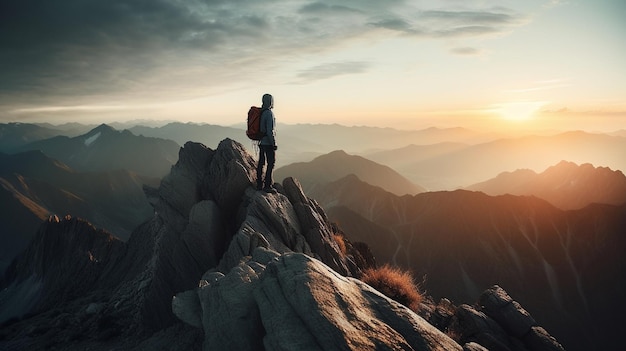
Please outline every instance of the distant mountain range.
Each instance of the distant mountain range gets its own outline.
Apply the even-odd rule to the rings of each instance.
[[[596,166],[609,167],[614,170],[626,170],[626,138],[601,134],[594,134],[578,131],[546,136],[531,136],[502,139],[461,147],[463,145],[444,143],[437,146],[410,147],[409,153],[405,148],[379,153],[363,154],[364,156],[393,168],[411,180],[431,190],[449,190],[465,187],[492,178],[499,173],[522,168],[540,171],[563,160],[581,164],[590,163]]]
[[[283,123],[278,118],[277,125],[278,162],[282,165],[298,162],[310,161],[315,157],[337,150],[344,150],[350,153],[362,153],[401,147],[418,142],[426,144],[440,142],[441,140],[469,144],[493,140],[499,137],[498,135],[477,132],[462,128],[431,128],[414,131],[405,131],[388,128],[364,127],[351,127],[334,124],[300,124],[292,125]],[[152,127],[136,126],[128,129],[138,135],[171,139],[182,145],[187,141],[194,140],[212,148],[225,137],[236,140],[253,152],[252,142],[245,136],[245,128],[244,124],[233,127],[228,127],[205,124],[187,123],[170,123],[161,127]]]
[[[400,197],[368,184],[352,175],[316,189],[311,194],[327,211],[331,220],[337,222],[351,241],[362,241],[369,245],[379,264],[394,263],[413,270],[416,276],[424,276],[423,288],[435,297],[445,296],[456,302],[471,301],[487,286],[496,282],[514,295],[546,325],[568,350],[609,349],[620,342],[621,335],[612,317],[626,312],[626,308],[613,302],[626,297],[626,261],[622,258],[626,248],[626,206],[594,205],[575,211],[563,211],[536,197],[506,195],[493,197],[481,193],[461,190],[449,192],[430,192]]]
[[[32,124],[16,123],[9,123],[7,124],[0,124],[0,152],[12,152],[22,146],[33,142],[54,137],[63,134],[60,130]]]
[[[118,131],[109,126],[103,124],[82,135],[74,137],[58,136],[33,142],[19,147],[16,151],[40,150],[49,156],[62,162],[79,171],[101,171],[123,169],[135,172],[142,175],[153,177],[161,177],[167,173],[178,158],[179,145],[170,140],[133,135],[130,131]]]
[[[131,132],[136,135],[173,140],[180,145],[184,145],[188,141],[200,142],[209,147],[216,147],[223,138],[229,138],[244,143],[247,139],[245,131],[237,128],[205,124],[172,122],[160,127],[149,127],[141,125],[135,126],[128,129]]]
[[[481,191],[490,195],[501,195],[505,194],[522,195],[533,195],[541,198],[562,209],[580,209],[592,203],[598,203],[619,205],[626,203],[626,176],[620,171],[613,171],[606,167],[594,167],[590,164],[583,164],[579,166],[572,162],[563,161],[558,164],[547,169],[543,172],[538,174],[532,170],[522,169],[511,172],[500,173],[496,178],[467,187],[467,190]]]
[[[106,229],[126,241],[134,228],[152,216],[153,211],[142,191],[143,184],[158,185],[160,179],[143,177],[125,170],[98,172],[77,172],[66,165],[48,157],[39,151],[30,151],[12,155],[0,153],[0,201],[3,209],[0,214],[0,272],[4,270],[14,256],[23,250],[30,241],[43,220],[54,214],[62,217],[68,214],[89,220],[98,227]]]
[[[306,191],[310,191],[316,187],[332,181],[337,180],[350,174],[354,174],[370,184],[380,187],[397,195],[412,194],[417,194],[426,190],[419,186],[414,184],[389,167],[381,165],[360,156],[350,155],[343,151],[339,150],[320,156],[309,162],[294,163],[277,169],[275,173],[275,180],[280,182],[287,177],[294,177],[298,179]]]
[[[547,131],[523,137],[492,133],[482,133],[462,128],[431,128],[420,130],[408,131],[384,128],[313,124],[285,125],[279,118],[277,128],[277,168],[298,162],[306,162],[335,150],[343,150],[349,154],[358,155],[392,168],[414,183],[431,191],[457,189],[488,180],[503,172],[519,169],[528,169],[539,172],[563,160],[580,164],[590,163],[597,167],[609,167],[614,170],[626,171],[626,135],[621,131],[604,134],[595,134],[578,131],[562,133]],[[254,155],[254,144],[246,138],[243,124],[230,127],[206,124],[174,122],[159,126],[147,121],[135,121],[153,126],[117,124],[121,127],[128,127],[132,134],[145,137],[171,140],[182,146],[186,141],[196,141],[213,148],[225,137],[240,142]],[[7,129],[5,133],[0,132],[0,151],[8,153],[27,150],[16,146],[47,138],[56,132],[71,139],[81,136],[70,149],[79,149],[89,133],[71,134],[87,127],[79,124],[69,124],[58,126],[43,124],[35,126],[39,129],[25,132],[34,125],[10,123],[0,125],[0,130]],[[78,170],[83,166],[63,157],[66,151],[51,155]],[[162,156],[153,156],[138,159],[158,161]],[[172,164],[172,157],[166,155],[167,163]],[[150,144],[147,139],[139,144]],[[157,150],[153,145],[147,149]]]

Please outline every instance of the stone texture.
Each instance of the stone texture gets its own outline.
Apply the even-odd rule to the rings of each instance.
[[[478,344],[474,342],[470,342],[463,345],[463,351],[490,351],[479,344]]]
[[[256,182],[256,163],[252,156],[246,152],[242,145],[230,139],[224,139],[219,145],[215,152],[210,166],[203,179],[204,190],[203,194],[207,197],[211,196],[226,213],[236,212],[245,191],[253,182]]]
[[[532,351],[564,351],[564,349],[558,341],[553,337],[543,328],[539,326],[533,326],[528,334],[523,339],[528,349]]]
[[[162,179],[161,184],[158,190],[160,200],[153,204],[156,212],[170,225],[177,231],[182,231],[186,225],[190,210],[194,205],[202,199],[202,180],[210,161],[214,156],[215,152],[198,143],[187,142],[184,147],[180,149],[178,162],[172,167],[171,172]],[[153,192],[149,191],[149,196],[153,196]]]
[[[193,290],[189,290],[178,294],[172,299],[172,312],[181,320],[190,325],[198,328],[202,328],[202,321],[200,313],[200,301],[197,293]]]
[[[107,271],[109,265],[119,259],[125,251],[125,244],[108,232],[97,229],[87,222],[70,216],[60,219],[56,216],[51,216],[40,228],[34,239],[23,254],[19,256],[9,268],[6,275],[11,284],[0,292],[1,309],[0,316],[1,321],[54,307],[61,300],[79,297],[99,287],[101,278]]]
[[[527,311],[525,310],[515,301],[500,287],[496,285],[487,290],[482,293],[479,299],[479,303],[482,311],[496,321],[510,334],[518,338],[525,335],[529,332],[531,327],[537,324]]]
[[[455,316],[457,325],[456,328],[460,333],[462,342],[475,342],[483,346],[492,351],[507,351],[516,350],[511,345],[509,338],[505,331],[492,319],[483,313],[466,304],[462,304],[457,310]]]
[[[300,253],[286,253],[281,255],[259,247],[251,258],[235,267],[225,276],[217,275],[213,282],[205,284],[195,290],[200,297],[203,327],[205,331],[204,350],[234,349],[241,350],[322,350],[341,349],[364,350],[461,350],[460,346],[407,308],[390,299],[356,279],[342,276],[318,260]],[[191,301],[189,309],[197,308],[196,302]]]
[[[189,222],[181,237],[191,257],[202,267],[215,267],[218,263],[231,237],[226,228],[226,224],[223,221],[223,216],[222,212],[215,202],[211,200],[202,200],[194,205],[190,211],[189,218]]]
[[[294,178],[288,177],[283,182],[284,190],[292,204],[294,208],[302,227],[302,233],[311,247],[314,254],[336,271],[342,274],[346,275],[349,271],[337,245],[331,238],[333,234],[330,229],[330,225],[325,213],[316,201],[306,197],[298,181]]]

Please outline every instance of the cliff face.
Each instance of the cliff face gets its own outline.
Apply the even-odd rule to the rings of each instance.
[[[430,323],[410,310],[356,279],[372,259],[365,246],[347,243],[343,252],[334,239],[335,229],[317,202],[305,196],[297,180],[289,178],[277,185],[278,193],[255,191],[255,162],[239,143],[226,139],[214,150],[190,141],[180,150],[179,159],[158,188],[145,187],[145,192],[155,211],[154,217],[134,230],[128,242],[124,243],[80,220],[69,218],[61,220],[54,218],[45,223],[27,251],[14,262],[0,293],[0,311],[14,305],[12,314],[5,316],[0,337],[0,349],[43,349],[56,347],[66,349],[169,349],[308,350],[319,349],[462,350],[460,345]],[[559,350],[558,344],[546,334],[542,337],[550,348],[515,348],[519,350]],[[449,307],[453,316],[462,309]],[[24,291],[34,291],[33,296],[27,296]],[[444,315],[433,311],[430,317]]]

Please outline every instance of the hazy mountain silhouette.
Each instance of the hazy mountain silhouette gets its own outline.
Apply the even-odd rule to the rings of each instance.
[[[626,170],[626,138],[601,134],[594,134],[578,131],[548,136],[528,136],[519,138],[501,139],[480,144],[470,145],[465,148],[450,151],[450,144],[440,144],[446,151],[437,156],[426,158],[417,153],[413,155],[405,152],[405,158],[391,156],[388,164],[383,156],[376,159],[380,162],[390,166],[414,182],[418,182],[433,190],[448,190],[471,185],[492,178],[498,174],[515,169],[529,169],[540,171],[563,160],[580,164],[589,163],[617,170]],[[428,155],[434,151],[426,149]]]
[[[387,150],[364,154],[365,157],[381,164],[387,165],[400,172],[409,179],[429,189],[439,189],[444,185],[438,177],[425,176],[421,169],[412,166],[416,163],[445,157],[449,154],[468,148],[469,144],[449,142],[444,142],[428,145],[417,145],[413,144],[397,149]]]
[[[610,135],[624,137],[626,137],[626,129],[621,129],[612,133],[607,133]]]
[[[170,123],[160,127],[136,126],[130,129],[134,134],[152,137],[164,138],[173,140],[182,145],[186,142],[191,140],[202,143],[205,145],[215,145],[224,138],[227,137],[240,143],[250,150],[254,150],[253,143],[245,134],[245,126],[237,127],[227,127],[207,124],[187,123]],[[284,124],[278,124],[278,140],[279,148],[277,154],[279,161],[283,164],[288,164],[294,162],[308,161],[322,154],[324,149],[317,143],[307,141],[292,133],[283,131]]]
[[[5,124],[0,124],[0,152],[12,152],[22,146],[33,142],[49,138],[63,134],[60,130],[51,125],[45,126],[23,123],[9,123]]]
[[[481,191],[490,195],[512,194],[517,195],[533,195],[544,199],[560,209],[579,209],[593,203],[620,205],[626,202],[626,176],[620,171],[614,171],[606,167],[595,167],[590,164],[577,165],[571,162],[562,161],[558,164],[547,169],[543,172],[538,174],[531,170],[517,170],[513,172],[503,172],[495,178],[467,187],[467,190]]]
[[[101,228],[105,228],[125,241],[134,228],[152,215],[153,211],[143,193],[142,188],[144,184],[158,185],[159,179],[143,177],[125,170],[83,173],[75,171],[64,164],[48,157],[39,151],[29,151],[22,153],[10,155],[0,153],[0,201],[3,209],[0,213],[0,242],[3,243],[0,250],[0,271],[1,273],[13,257],[22,251],[31,240],[42,221],[52,214],[63,216],[70,214],[87,219]]]
[[[172,122],[160,127],[150,127],[142,125],[138,125],[128,129],[134,134],[145,136],[172,140],[180,145],[184,145],[188,141],[196,141],[208,145],[214,145],[218,143],[223,139],[227,137],[242,142],[248,141],[244,130],[235,128],[216,125],[191,123]]]
[[[350,155],[343,151],[339,150],[320,156],[309,162],[303,162],[295,163],[279,168],[275,171],[275,178],[279,181],[289,176],[295,177],[299,179],[305,191],[310,191],[316,187],[341,178],[353,173],[370,184],[380,187],[397,195],[414,194],[425,191],[425,189],[413,183],[399,174],[388,166],[384,166],[360,156]]]
[[[318,150],[325,153],[340,149],[352,153],[359,153],[401,148],[413,144],[431,144],[443,142],[474,144],[497,139],[500,136],[489,133],[482,133],[463,128],[430,128],[419,130],[401,130],[390,128],[355,126],[351,127],[334,124],[298,124],[294,125],[280,125],[279,133],[298,137],[300,139],[318,145]]]
[[[537,315],[568,350],[612,349],[621,344],[620,334],[612,316],[626,312],[623,305],[614,303],[626,295],[625,262],[622,257],[626,249],[626,206],[594,205],[575,211],[563,211],[536,197],[504,196],[491,197],[482,193],[460,190],[449,192],[431,192],[399,197],[350,176],[318,188],[310,194],[327,208],[331,220],[339,222],[350,240],[366,242],[377,255],[377,263],[394,262],[426,277],[424,288],[435,297],[446,296],[454,301],[470,301],[485,287],[497,282]],[[378,226],[368,226],[371,221]],[[379,232],[381,226],[388,230]]]
[[[23,146],[19,150],[40,150],[50,157],[57,159],[75,169],[81,171],[100,171],[124,169],[152,177],[161,177],[166,174],[177,159],[179,146],[173,141],[156,138],[137,136],[128,131],[117,131],[107,125],[103,124],[82,135],[74,137],[59,136],[34,142]]]
[[[66,123],[55,125],[48,123],[35,123],[35,125],[56,130],[60,132],[56,135],[62,135],[66,136],[71,137],[82,135],[99,126],[96,124],[86,124],[75,122]]]

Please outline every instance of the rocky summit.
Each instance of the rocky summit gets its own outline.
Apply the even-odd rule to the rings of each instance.
[[[180,149],[178,161],[157,188],[144,187],[145,193],[154,210],[154,216],[133,231],[129,240],[124,242],[78,218],[51,218],[43,224],[27,250],[12,263],[5,275],[0,294],[0,350],[38,349],[89,350],[527,350],[562,350],[561,346],[516,302],[497,286],[485,292],[476,304],[456,306],[444,299],[437,303],[426,298],[417,313],[359,280],[362,270],[373,267],[375,261],[365,244],[336,240],[337,228],[316,201],[306,196],[297,180],[289,177],[276,186],[276,194],[255,190],[255,161],[240,143],[225,138],[215,150],[198,143],[188,142]]]

